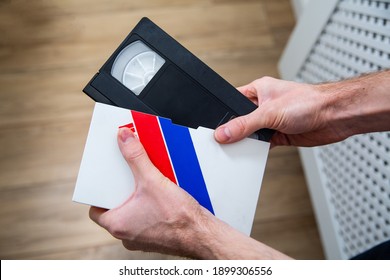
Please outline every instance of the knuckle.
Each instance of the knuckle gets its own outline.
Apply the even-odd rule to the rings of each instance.
[[[155,172],[150,172],[146,175],[141,178],[140,177],[142,188],[139,189],[140,194],[148,196],[150,198],[156,195],[156,188],[164,188],[168,187],[173,183],[170,179],[163,175],[156,168]]]
[[[114,237],[118,239],[122,239],[125,235],[124,225],[123,225],[119,222],[116,220],[110,223],[110,224],[106,226],[106,230]]]
[[[236,118],[234,124],[235,128],[237,131],[239,135],[245,134],[246,130],[247,132],[247,127],[248,123],[246,118],[244,117],[238,117],[240,118]]]
[[[89,218],[94,222],[98,224],[98,221],[96,215],[94,214],[92,209],[90,209],[89,212]]]
[[[256,85],[258,88],[263,90],[267,88],[274,83],[276,79],[272,77],[268,76],[263,76],[255,81]]]
[[[135,243],[131,242],[127,240],[123,240],[122,243],[123,245],[126,249],[131,251],[138,250],[138,248]]]
[[[135,145],[137,146],[130,147],[126,149],[125,150],[124,154],[125,158],[129,161],[135,161],[138,159],[143,157],[145,153],[145,151],[141,145]]]
[[[274,81],[274,78],[269,76],[264,76],[259,79],[257,81],[261,83],[266,83]]]

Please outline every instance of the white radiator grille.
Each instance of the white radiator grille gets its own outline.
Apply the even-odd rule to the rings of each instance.
[[[335,227],[343,258],[349,258],[383,241],[390,239],[390,132],[354,136],[340,143],[314,148],[314,154],[322,175],[322,183],[331,212],[332,221]],[[315,83],[338,80],[369,72],[390,68],[390,1],[346,0],[340,0],[334,11],[297,75],[296,80],[303,82]]]

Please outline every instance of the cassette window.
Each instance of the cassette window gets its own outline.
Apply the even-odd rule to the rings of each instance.
[[[146,86],[164,64],[165,60],[142,42],[138,40],[130,44],[119,53],[114,62],[111,71],[111,75],[119,81],[126,87],[131,90],[134,94],[139,95]]]

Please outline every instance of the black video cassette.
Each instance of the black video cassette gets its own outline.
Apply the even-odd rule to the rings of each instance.
[[[143,18],[130,33],[87,85],[83,91],[93,99],[98,102],[160,116],[171,119],[174,123],[189,127],[196,128],[200,126],[213,129],[237,116],[248,114],[258,107],[254,104],[220,76],[155,24],[147,18]],[[258,140],[269,141],[273,133],[271,129],[261,129],[256,133]]]

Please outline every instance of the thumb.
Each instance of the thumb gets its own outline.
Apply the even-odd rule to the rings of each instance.
[[[221,143],[231,143],[236,142],[245,138],[261,128],[265,127],[262,119],[258,117],[258,108],[256,110],[247,115],[241,116],[233,119],[219,127],[215,130],[214,136],[217,141]]]
[[[149,158],[144,148],[139,140],[130,129],[126,127],[123,127],[119,129],[117,138],[119,147],[124,157],[132,171],[135,180],[140,179],[148,175],[150,176],[152,172],[158,171],[152,163]]]

